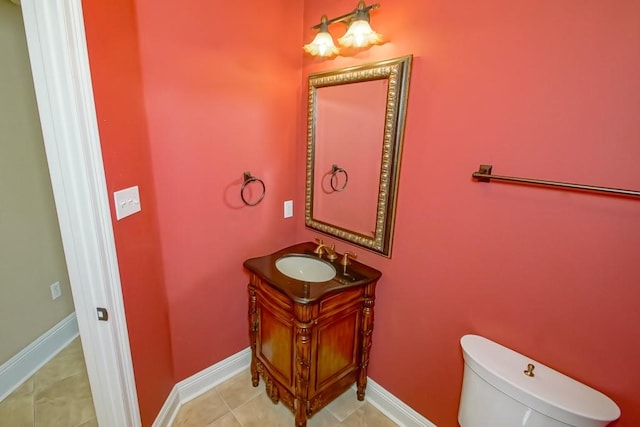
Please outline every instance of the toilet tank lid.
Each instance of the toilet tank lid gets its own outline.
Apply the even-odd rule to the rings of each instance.
[[[573,425],[578,425],[586,420],[612,421],[620,417],[620,409],[612,400],[602,393],[534,360],[478,335],[464,335],[461,340],[465,363],[486,381],[526,406],[558,420]],[[524,374],[529,362],[535,366],[533,378]]]

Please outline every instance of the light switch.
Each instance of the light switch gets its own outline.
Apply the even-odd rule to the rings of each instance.
[[[116,218],[119,220],[135,213],[141,211],[141,207],[138,186],[132,187],[114,192],[114,197],[116,212]]]
[[[293,216],[293,201],[291,200],[284,202],[284,218],[289,218]]]

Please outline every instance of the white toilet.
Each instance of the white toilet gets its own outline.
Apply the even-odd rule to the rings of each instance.
[[[514,351],[477,335],[464,335],[461,340],[464,360],[464,374],[458,420],[461,427],[603,427],[620,417],[620,409],[612,400],[603,394],[571,378]]]

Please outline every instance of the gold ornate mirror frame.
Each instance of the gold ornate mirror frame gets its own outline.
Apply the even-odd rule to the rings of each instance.
[[[346,241],[390,258],[394,225],[401,156],[404,133],[412,55],[403,57],[321,73],[311,74],[308,78],[308,105],[305,216],[306,227]],[[384,131],[380,138],[381,163],[375,229],[373,236],[368,236],[343,227],[339,224],[331,224],[318,220],[314,215],[314,166],[316,143],[317,89],[328,86],[345,85],[383,79],[387,79],[387,92]]]

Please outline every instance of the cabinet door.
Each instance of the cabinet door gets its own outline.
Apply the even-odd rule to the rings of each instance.
[[[293,358],[295,330],[289,314],[277,308],[266,304],[260,301],[258,305],[259,331],[258,329],[256,348],[257,356],[277,381],[293,390],[294,383],[293,366]]]
[[[312,371],[312,381],[313,394],[326,390],[346,377],[357,375],[358,363],[358,332],[361,321],[361,310],[359,306],[352,306],[325,319],[317,325],[315,332],[313,353],[315,357],[316,369]]]

